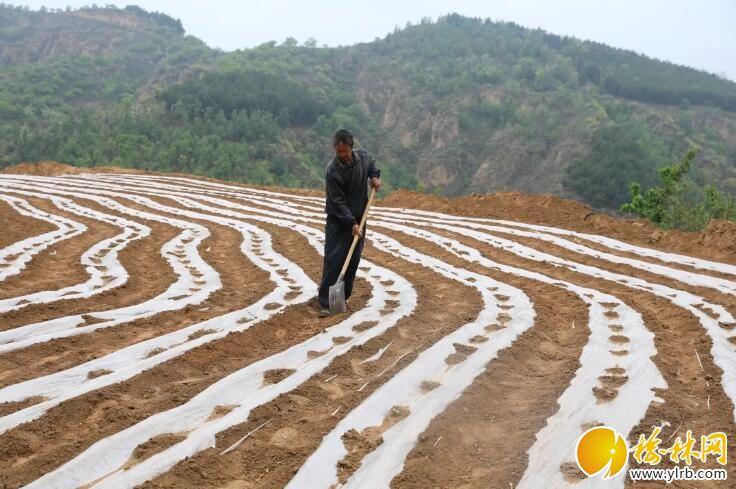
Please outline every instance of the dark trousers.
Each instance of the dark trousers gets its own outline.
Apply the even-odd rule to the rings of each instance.
[[[329,287],[336,283],[353,239],[351,227],[342,223],[333,216],[328,215],[326,220],[325,233],[324,254],[323,273],[319,288],[319,303],[321,307],[329,308]],[[363,236],[358,240],[345,274],[344,281],[345,299],[350,298],[356,273],[361,257],[365,236],[366,225],[364,223]]]

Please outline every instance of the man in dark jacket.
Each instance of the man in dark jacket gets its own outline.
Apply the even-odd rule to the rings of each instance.
[[[381,185],[380,171],[375,165],[374,159],[363,149],[353,150],[354,139],[352,133],[346,129],[340,129],[333,135],[333,146],[336,154],[327,165],[325,174],[326,196],[325,211],[327,215],[326,219],[323,273],[319,289],[320,318],[329,316],[329,289],[337,280],[355,235],[359,238],[344,277],[345,300],[350,297],[364,242],[365,226],[361,233],[359,227],[368,199],[368,183],[378,191]]]

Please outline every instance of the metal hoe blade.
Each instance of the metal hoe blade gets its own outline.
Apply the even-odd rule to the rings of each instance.
[[[331,313],[341,313],[347,310],[345,299],[345,283],[341,276],[336,283],[329,288],[329,304]]]

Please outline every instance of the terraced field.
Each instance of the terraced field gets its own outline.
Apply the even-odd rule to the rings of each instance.
[[[370,213],[365,252],[348,312],[319,320],[314,302],[321,273],[324,222],[323,199],[301,193],[282,193],[191,178],[138,174],[84,173],[60,176],[0,175],[0,329],[0,482],[7,487],[57,488],[186,487],[265,488],[393,487],[398,488],[504,488],[625,487],[627,479],[585,479],[575,463],[575,442],[587,428],[600,424],[617,428],[633,447],[639,435],[662,425],[663,438],[720,431],[736,434],[736,260],[711,260],[550,225],[458,215],[378,205]],[[681,482],[673,487],[726,487],[721,483]]]

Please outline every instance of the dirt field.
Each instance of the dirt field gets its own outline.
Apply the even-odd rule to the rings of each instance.
[[[16,166],[0,176],[0,487],[293,488],[514,488],[663,487],[663,482],[634,482],[624,473],[608,481],[581,473],[575,458],[576,441],[589,428],[604,424],[622,435],[631,449],[657,426],[665,448],[691,431],[699,450],[701,434],[736,434],[736,225],[715,221],[702,233],[663,232],[646,223],[601,215],[580,204],[552,197],[506,193],[448,199],[402,191],[381,198],[368,219],[368,239],[348,312],[318,319],[315,298],[322,267],[324,203],[320,193],[237,185],[208,179],[104,169],[93,172],[51,163]],[[692,469],[725,469],[736,478],[730,455],[724,466],[713,457],[692,460]],[[675,481],[669,487],[736,487],[732,481]],[[657,468],[685,466],[664,456]],[[627,468],[649,468],[630,455]]]

